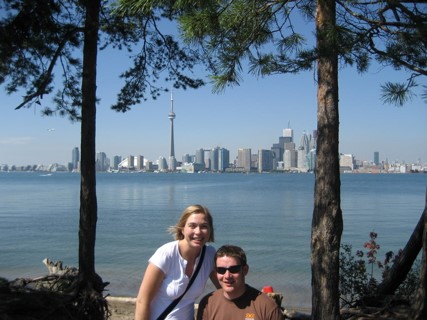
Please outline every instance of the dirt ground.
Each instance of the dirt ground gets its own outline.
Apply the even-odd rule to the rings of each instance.
[[[135,298],[115,297],[107,297],[107,299],[111,313],[111,320],[133,320],[134,318],[135,304]]]

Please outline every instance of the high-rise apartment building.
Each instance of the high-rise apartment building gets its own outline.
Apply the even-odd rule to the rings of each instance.
[[[251,169],[251,149],[249,148],[239,148],[238,150],[237,163],[237,167],[242,169],[245,171],[250,171]]]
[[[224,148],[220,148],[219,150],[218,157],[218,171],[224,172],[227,168],[229,168],[230,159],[229,150],[228,150]]]
[[[120,169],[119,168],[119,164],[121,163],[122,159],[122,157],[117,155],[113,157],[113,168],[116,170]]]
[[[167,171],[168,169],[167,162],[165,158],[161,156],[160,158],[159,156],[158,163],[158,170],[162,172]]]
[[[285,171],[287,169],[296,168],[297,166],[297,153],[295,149],[296,148],[289,148],[284,151],[283,161],[284,163],[284,167]]]
[[[379,153],[380,152],[376,151],[374,153],[374,163],[377,167],[380,163],[379,158]]]
[[[109,168],[109,160],[104,152],[100,152],[96,154],[96,171],[107,171]]]
[[[273,151],[275,159],[275,162],[283,161],[283,156],[285,149],[289,150],[290,146],[288,145],[287,147],[285,146],[289,143],[293,143],[293,129],[289,128],[285,128],[284,130],[283,128],[283,135],[279,138],[279,142],[274,144],[271,148],[271,151]]]
[[[340,158],[339,160],[340,166],[340,170],[347,171],[352,171],[354,168],[354,156],[351,154],[340,154]]]
[[[189,154],[184,154],[186,155],[182,156],[182,164],[189,163],[191,162],[191,158]]]
[[[261,149],[258,152],[258,172],[264,172],[273,170],[273,162],[274,156],[273,151],[269,150]]]
[[[72,168],[73,170],[77,170],[79,167],[80,158],[79,149],[80,148],[76,147],[72,150]]]
[[[136,155],[135,168],[137,171],[142,171],[144,168],[144,157],[142,155],[138,155],[137,157]]]
[[[204,157],[205,159],[204,154],[204,149],[202,148],[197,150],[196,149],[195,158],[195,163],[204,165],[205,164]]]
[[[213,171],[218,171],[218,165],[219,149],[221,148],[217,147],[216,147],[211,150],[210,151],[210,163],[211,165],[210,170]]]

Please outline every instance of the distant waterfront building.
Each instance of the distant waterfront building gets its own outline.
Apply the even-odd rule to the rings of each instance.
[[[379,158],[379,153],[380,152],[376,151],[374,153],[374,163],[377,167],[380,163]]]
[[[165,158],[161,156],[160,158],[159,156],[158,163],[158,170],[162,172],[168,171],[168,167],[167,162]]]
[[[100,152],[96,154],[96,171],[102,171],[100,172],[107,171],[109,167],[109,160],[104,152]]]
[[[272,171],[273,169],[273,164],[274,156],[273,151],[264,149],[260,149],[258,152],[258,172],[265,172]]]
[[[79,149],[80,148],[76,147],[72,150],[72,168],[73,170],[77,170],[79,167],[80,158]]]
[[[306,156],[308,168],[308,171],[313,172],[315,170],[316,166],[316,149],[314,148],[309,151],[309,152]]]
[[[181,172],[188,173],[193,173],[201,171],[204,169],[204,165],[199,163],[183,163],[181,167]]]
[[[308,152],[303,148],[305,147],[300,146],[297,151],[297,168],[301,171],[306,171],[308,166],[307,167],[307,162],[306,155]]]
[[[182,156],[182,161],[183,165],[185,163],[191,163],[191,161],[192,163],[191,158],[189,154],[184,154],[186,155]]]
[[[354,156],[351,154],[340,154],[340,161],[339,159],[340,165],[340,171],[342,172],[349,171],[353,171],[354,169]]]
[[[129,156],[122,160],[118,165],[118,169],[120,170],[124,170],[131,171],[135,170],[135,158],[133,155],[129,155]]]
[[[211,158],[210,158],[211,156],[210,151],[209,149],[205,149],[204,152],[204,163],[205,169],[210,170],[211,170]]]
[[[284,164],[284,168],[285,170],[287,169],[296,168],[297,166],[297,152],[295,151],[296,150],[291,148],[289,149],[285,149],[283,159]]]
[[[237,162],[237,166],[238,168],[242,168],[245,171],[250,171],[251,169],[251,149],[249,148],[239,148],[238,151]]]
[[[229,168],[230,159],[229,150],[228,150],[224,148],[220,148],[219,150],[218,157],[218,171],[224,172],[227,168]]]
[[[135,159],[135,169],[138,171],[142,171],[144,168],[144,157],[142,155],[138,155]]]
[[[283,155],[286,148],[285,145],[288,143],[292,143],[293,141],[293,129],[289,128],[287,128],[283,129],[282,137],[279,137],[279,142],[274,144],[271,148],[272,149],[270,150],[274,152],[275,162],[283,161]],[[288,145],[287,150],[291,147]]]
[[[201,149],[196,150],[195,157],[195,163],[204,165],[205,161],[204,160],[204,149],[200,148]]]
[[[118,170],[119,169],[119,165],[122,160],[122,157],[117,155],[113,157],[113,168],[114,170]]]
[[[210,157],[209,157],[211,161],[211,166],[210,170],[213,171],[218,171],[218,159],[219,147],[214,147],[210,152]]]

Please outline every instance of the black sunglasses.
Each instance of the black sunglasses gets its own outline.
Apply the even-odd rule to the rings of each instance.
[[[235,265],[227,268],[223,267],[216,267],[216,269],[217,273],[222,275],[226,273],[227,270],[231,273],[235,274],[241,271],[241,265]]]

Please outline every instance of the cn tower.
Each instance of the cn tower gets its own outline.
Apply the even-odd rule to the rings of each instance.
[[[169,171],[175,171],[176,167],[175,155],[174,146],[174,125],[173,123],[175,118],[175,114],[173,110],[173,94],[171,91],[171,97],[170,102],[171,100],[170,111],[168,117],[170,120],[170,147],[169,166]]]

